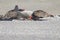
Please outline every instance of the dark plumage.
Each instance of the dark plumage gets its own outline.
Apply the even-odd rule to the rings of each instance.
[[[32,17],[33,20],[39,20],[39,18],[43,18],[47,16],[47,13],[41,10],[37,10],[33,12]]]

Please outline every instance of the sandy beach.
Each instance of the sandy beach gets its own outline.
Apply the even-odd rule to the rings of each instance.
[[[8,21],[0,21],[0,40],[60,40],[60,17],[58,18],[59,17],[55,17],[51,19],[49,19],[46,21],[22,21],[18,20]],[[5,15],[7,11],[12,10],[10,9],[14,9],[15,5],[18,5],[20,9],[21,8],[28,10],[34,11],[35,10],[39,10],[37,9],[43,10],[48,13],[51,14],[56,15],[60,15],[60,8],[59,10],[60,6],[60,0],[0,0],[0,15]]]
[[[3,15],[8,11],[14,8],[16,4],[17,6],[18,4],[19,8],[27,9],[25,10],[30,10],[35,11],[33,10],[38,10],[38,9],[46,11],[47,13],[56,15],[60,14],[60,8],[59,10],[60,6],[60,0],[0,0],[0,14],[4,14]]]

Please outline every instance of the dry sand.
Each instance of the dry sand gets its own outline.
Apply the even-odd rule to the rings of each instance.
[[[60,0],[0,0],[0,14],[4,14],[3,15],[8,11],[14,8],[15,5],[19,5],[19,8],[22,8],[28,10],[33,10],[31,11],[39,9],[42,10],[46,11],[48,13],[56,15],[60,14],[60,8],[59,10],[60,6]]]

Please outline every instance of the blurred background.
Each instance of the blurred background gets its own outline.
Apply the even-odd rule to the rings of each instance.
[[[6,14],[6,12],[12,9],[14,9],[15,5],[18,5],[20,9],[21,8],[28,10],[35,11],[33,10],[38,10],[38,9],[46,11],[47,13],[56,15],[60,14],[60,0],[0,0],[0,14],[2,15]]]

